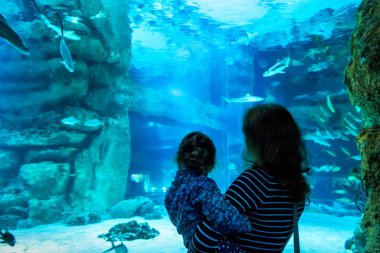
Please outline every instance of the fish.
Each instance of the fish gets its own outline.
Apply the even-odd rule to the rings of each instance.
[[[356,137],[357,136],[357,132],[355,130],[348,126],[345,126],[345,127],[347,131],[346,130],[345,134],[351,135]]]
[[[337,172],[341,171],[341,167],[338,166],[334,166],[331,170],[331,172]]]
[[[41,19],[42,19],[48,28],[52,29],[53,30],[58,33],[58,36],[61,36],[61,31],[60,27],[57,26],[52,24],[48,18],[45,15],[41,14],[40,15]],[[79,40],[81,39],[76,33],[75,35],[75,31],[69,31],[65,30],[67,31],[63,31],[63,37],[72,40]]]
[[[246,95],[242,97],[232,98],[228,98],[222,97],[223,100],[227,103],[246,103],[259,102],[264,100],[264,98],[256,96],[253,96],[248,93],[246,93]]]
[[[331,100],[330,95],[328,95],[327,98],[327,105],[329,109],[332,113],[335,113],[335,110]]]
[[[74,117],[68,117],[61,120],[61,122],[62,124],[67,125],[75,125],[79,123],[80,121]]]
[[[334,157],[336,157],[336,154],[333,152],[329,150],[325,150],[325,152]]]
[[[356,156],[351,156],[352,159],[359,161],[361,161],[361,155],[354,155]]]
[[[268,70],[263,73],[263,77],[268,77],[273,76],[277,74],[285,74],[285,72],[284,70],[289,67],[290,59],[290,57],[286,57],[281,60],[278,60],[275,65],[274,65],[268,69]]]
[[[71,22],[71,23],[80,24],[80,21],[83,20],[79,17],[73,16],[65,16],[65,20]]]
[[[0,230],[0,239],[3,241],[0,241],[0,243],[5,244],[7,244],[13,247],[15,245],[16,241],[16,240],[13,234],[8,231],[8,229],[5,229],[5,230],[4,234],[1,228]]]
[[[263,77],[269,77],[278,74],[285,74],[284,70],[289,67],[291,61],[291,57],[292,47],[290,50],[289,56],[284,58],[281,60],[278,59],[276,63],[266,71],[263,73]]]
[[[341,194],[346,194],[347,192],[345,190],[341,189],[339,190],[332,191],[334,192],[332,193]]]
[[[331,145],[326,139],[319,136],[312,136],[311,140],[318,144],[322,145],[323,146],[330,147]]]
[[[67,45],[64,38],[63,33],[63,29],[62,20],[59,14],[58,13],[56,14],[60,23],[61,31],[61,35],[59,36],[60,44],[60,52],[62,56],[63,60],[64,61],[60,61],[66,68],[70,73],[74,72],[74,65],[75,63],[72,58],[71,54]]]
[[[17,33],[15,30],[13,30],[4,17],[0,14],[0,37],[2,37],[5,41],[11,45],[16,49],[23,54],[28,55],[30,54],[29,49],[23,42],[21,38]]]
[[[90,19],[94,19],[92,20],[97,19],[106,18],[106,14],[101,11],[100,11],[95,15],[90,17]]]
[[[347,125],[353,129],[354,130],[358,130],[357,126],[354,125],[356,124],[354,124],[350,121],[349,121],[347,117],[343,117],[343,119],[347,124]]]
[[[347,155],[351,156],[351,154],[346,148],[339,146],[339,147],[342,151],[344,153]]]
[[[348,203],[353,202],[348,198],[338,198],[340,199],[336,199],[336,201],[343,203]]]

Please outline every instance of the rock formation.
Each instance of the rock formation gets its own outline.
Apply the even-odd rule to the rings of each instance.
[[[362,175],[366,186],[369,192],[369,197],[364,216],[361,225],[367,241],[365,252],[373,253],[380,252],[380,146],[380,1],[368,0],[364,0],[361,4],[357,17],[357,24],[351,40],[351,51],[352,59],[345,71],[345,82],[349,91],[351,102],[355,105],[360,107],[363,121],[363,125],[357,140],[362,159],[361,165],[362,169]]]

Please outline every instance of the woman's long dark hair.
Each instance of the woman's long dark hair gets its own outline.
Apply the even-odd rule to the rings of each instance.
[[[309,173],[307,153],[304,143],[302,139],[300,130],[290,112],[282,106],[277,104],[262,104],[253,107],[247,110],[244,116],[243,123],[243,131],[246,146],[244,152],[243,159],[273,173],[290,193],[294,202],[298,202],[306,200],[310,192],[310,188],[303,173]]]
[[[179,169],[188,169],[202,175],[206,175],[214,168],[216,161],[215,159],[216,155],[216,149],[211,139],[206,135],[200,132],[191,132],[185,136],[182,140],[180,144],[175,158]]]

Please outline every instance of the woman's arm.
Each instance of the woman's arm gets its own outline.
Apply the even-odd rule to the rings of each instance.
[[[243,213],[250,210],[256,206],[256,201],[254,196],[252,196],[255,186],[257,182],[256,178],[252,177],[251,173],[246,171],[241,173],[238,178],[234,180],[234,181],[228,189],[226,193],[226,196],[231,202],[239,211]],[[223,239],[223,234],[218,232],[215,227],[207,221],[202,221],[196,228],[195,233],[190,243],[189,248],[189,252],[193,253],[208,252],[217,252],[219,240]]]

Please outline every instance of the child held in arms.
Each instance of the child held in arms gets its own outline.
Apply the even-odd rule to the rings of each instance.
[[[177,229],[177,232],[183,236],[185,248],[189,248],[189,244],[194,234],[196,227],[203,219],[207,220],[212,227],[222,234],[229,235],[247,232],[251,231],[251,226],[247,217],[239,212],[223,195],[214,180],[206,176],[211,172],[215,165],[216,149],[211,139],[206,135],[200,132],[191,132],[184,137],[180,144],[175,158],[178,166],[178,170],[174,179],[165,196],[165,206],[171,221]]]

